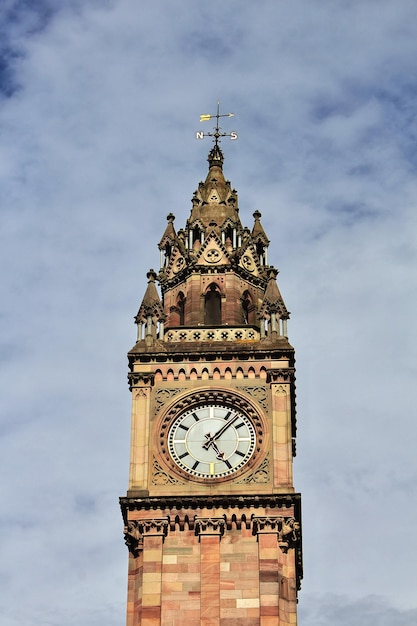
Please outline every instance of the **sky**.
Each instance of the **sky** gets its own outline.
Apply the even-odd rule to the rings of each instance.
[[[158,244],[171,211],[180,229],[190,213],[192,194],[206,174],[210,140],[195,141],[201,113],[215,113],[218,98],[223,111],[236,114],[223,128],[238,131],[239,141],[223,140],[225,175],[238,191],[242,224],[252,227],[254,209],[262,212],[262,223],[271,242],[268,260],[279,269],[279,286],[291,315],[288,338],[296,350],[298,431],[295,484],[303,497],[304,580],[299,596],[299,626],[409,626],[417,624],[417,478],[416,351],[417,113],[417,10],[415,0],[295,0],[222,1],[46,0],[2,0],[0,15],[0,468],[0,626],[117,626],[125,621],[127,557],[118,498],[126,494],[129,462],[130,406],[126,354],[136,340],[134,318],[144,293],[148,268],[159,269]]]

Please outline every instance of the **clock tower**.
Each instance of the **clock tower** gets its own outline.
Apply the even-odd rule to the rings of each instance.
[[[269,241],[260,221],[261,214],[255,210],[252,228],[241,226],[237,192],[223,175],[223,160],[217,127],[206,178],[193,193],[191,211],[184,228],[177,231],[171,213],[159,244],[160,271],[149,270],[147,288],[135,319],[138,329],[137,341],[129,353],[129,381],[132,394],[132,416],[129,487],[126,496],[120,499],[129,554],[127,626],[294,626],[297,622],[297,594],[302,576],[301,523],[301,500],[293,485],[293,461],[296,433],[294,351],[288,340],[287,322],[289,315],[276,282],[278,272],[268,261]]]

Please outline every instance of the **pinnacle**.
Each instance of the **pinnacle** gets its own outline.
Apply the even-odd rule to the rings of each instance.
[[[218,144],[216,143],[210,151],[207,159],[211,168],[214,166],[220,167],[221,170],[223,165],[224,160],[224,156],[222,151]]]

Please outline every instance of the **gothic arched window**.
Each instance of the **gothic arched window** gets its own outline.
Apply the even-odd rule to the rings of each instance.
[[[253,303],[252,299],[249,293],[249,291],[245,291],[243,294],[241,302],[242,302],[242,311],[243,319],[245,324],[254,325],[255,323],[255,307]]]
[[[204,323],[207,325],[221,325],[221,295],[218,287],[213,282],[209,287],[205,295],[205,308]]]
[[[169,263],[171,256],[172,251],[172,247],[168,241],[165,245],[164,252],[165,252],[164,263],[164,267],[167,267]]]
[[[179,316],[179,324],[180,326],[184,326],[185,322],[185,300],[186,300],[184,295],[181,291],[178,295],[177,301],[177,305]]]

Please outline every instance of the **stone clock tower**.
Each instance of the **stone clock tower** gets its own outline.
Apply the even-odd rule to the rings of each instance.
[[[209,168],[205,182],[200,182],[193,196],[191,212],[184,229],[176,231],[171,213],[159,246],[161,256],[160,271],[148,271],[148,285],[136,318],[138,338],[129,355],[132,416],[129,489],[121,501],[129,557],[127,626],[293,626],[297,621],[297,593],[302,575],[300,496],[293,487],[293,457],[295,453],[295,402],[294,351],[288,340],[287,327],[288,312],[276,283],[278,271],[268,263],[269,241],[260,222],[261,214],[255,210],[252,230],[241,225],[237,193],[223,175],[223,156],[217,136],[208,158]]]

